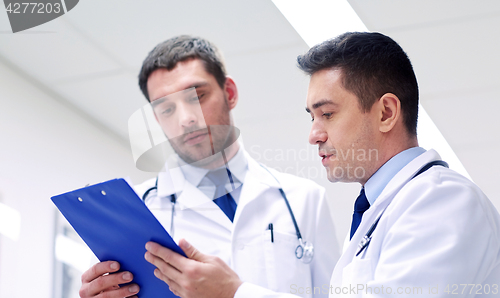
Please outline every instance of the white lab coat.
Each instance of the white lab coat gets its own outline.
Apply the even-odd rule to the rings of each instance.
[[[435,166],[415,178],[411,179],[424,165],[431,161],[441,159],[433,149],[421,155],[404,167],[389,183],[375,202],[364,214],[359,227],[350,242],[347,238],[343,253],[334,270],[331,281],[331,297],[481,297],[500,297],[500,217],[496,209],[476,185],[456,172],[441,166]],[[373,223],[386,206],[388,206],[372,236],[371,244],[357,258],[358,245]]]
[[[235,297],[258,297],[260,292],[265,293],[269,290],[288,293],[296,293],[303,297],[312,297],[313,287],[328,287],[331,273],[339,255],[333,223],[325,197],[325,190],[314,182],[270,169],[279,182],[245,152],[248,163],[248,169],[240,196],[233,224],[216,204],[197,188],[186,180],[180,168],[172,168],[167,172],[160,173],[158,177],[158,192],[152,191],[145,202],[167,231],[170,231],[172,207],[170,197],[173,192],[180,193],[175,206],[174,229],[174,241],[184,238],[203,253],[220,257],[236,272],[244,283]],[[303,239],[314,244],[315,255],[311,264],[305,264],[294,256],[298,241],[292,220],[284,200],[279,191],[280,184],[286,194],[300,229]],[[154,185],[156,179],[152,179],[135,188],[141,198],[146,190]],[[270,222],[274,227],[274,243],[271,242],[271,233],[268,229]],[[314,295],[314,297],[328,297],[328,291],[324,290],[322,295]]]

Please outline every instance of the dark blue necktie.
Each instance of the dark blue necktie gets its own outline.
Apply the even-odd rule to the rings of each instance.
[[[356,200],[355,202],[354,209],[350,233],[350,238],[351,240],[358,227],[361,221],[363,213],[367,210],[369,209],[370,205],[366,197],[365,193],[364,188],[362,188],[360,194]]]
[[[233,184],[231,173],[227,168],[223,168],[217,170],[208,172],[206,176],[209,179],[216,185],[216,189],[214,198],[214,201],[232,222],[234,218],[236,207],[236,203],[231,194],[226,192],[225,185],[229,179]]]

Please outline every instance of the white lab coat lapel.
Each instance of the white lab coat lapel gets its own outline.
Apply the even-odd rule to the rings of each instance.
[[[359,283],[356,279],[356,272],[350,272],[353,274],[345,274],[343,269],[352,262],[358,250],[360,242],[364,236],[378,217],[392,201],[402,187],[428,162],[440,159],[439,154],[433,150],[429,150],[416,158],[403,168],[388,184],[372,206],[363,214],[362,220],[356,232],[350,242],[346,241],[343,253],[334,269],[331,280],[331,285],[336,287]]]
[[[246,206],[254,200],[260,197],[264,192],[270,188],[274,188],[279,189],[279,185],[275,178],[265,169],[257,162],[254,160],[245,152],[247,156],[248,164],[248,171],[245,178],[242,188],[237,209],[236,210],[235,216],[234,220],[235,228],[238,223],[244,223],[239,221],[242,220],[244,221],[246,217],[241,216]],[[278,196],[280,194],[277,192]]]
[[[188,209],[198,213],[203,216],[224,227],[229,230],[232,230],[232,223],[219,207],[209,198],[195,186],[185,179],[182,169],[178,168],[169,169],[168,172],[163,172],[159,174],[158,189],[158,195],[161,197],[167,197],[174,193],[178,194],[176,206],[180,211]]]
[[[159,174],[158,179],[158,197],[167,197],[174,193],[179,194],[176,207],[180,210],[190,209],[208,218],[229,230],[236,226],[240,219],[242,212],[249,203],[261,196],[264,192],[270,188],[275,188],[278,196],[279,184],[272,175],[245,152],[248,162],[248,171],[245,177],[242,188],[233,224],[216,204],[195,186],[188,182],[185,178],[181,169],[177,167],[168,170]],[[241,220],[245,220],[244,216]]]

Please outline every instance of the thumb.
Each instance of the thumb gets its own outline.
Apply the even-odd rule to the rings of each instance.
[[[202,262],[206,259],[206,255],[205,255],[200,252],[194,247],[186,240],[184,239],[179,240],[179,245],[189,259],[191,259]]]

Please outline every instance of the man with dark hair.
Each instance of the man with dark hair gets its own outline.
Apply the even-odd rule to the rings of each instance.
[[[197,275],[199,270],[208,270],[211,282],[195,289],[202,292],[211,291],[222,296],[233,296],[237,288],[240,294],[249,297],[266,290],[289,291],[292,287],[309,288],[328,286],[331,271],[339,257],[333,224],[325,198],[325,190],[311,181],[269,169],[252,159],[244,149],[234,126],[231,111],[238,103],[238,92],[235,82],[227,74],[221,55],[215,46],[205,39],[188,36],[177,36],[157,45],[148,55],[139,74],[139,86],[152,106],[156,119],[176,153],[167,163],[167,169],[159,173],[158,177],[137,186],[136,190],[156,217],[185,251],[191,244],[205,254],[214,256],[205,258],[200,269],[183,268],[182,272]],[[130,272],[118,272],[120,264],[114,260],[96,264],[82,275],[81,297],[135,297],[141,293]],[[171,268],[168,258],[162,259],[165,248],[155,243],[148,243],[146,259],[157,267],[155,275],[169,284],[175,294],[182,294],[162,272]],[[191,259],[182,258],[184,262],[195,262],[196,256],[187,254]],[[235,281],[239,287],[225,288],[228,283]],[[309,246],[314,245],[314,256],[310,260]],[[223,271],[210,271],[212,267],[223,268]],[[304,293],[302,297],[312,297],[311,293]]]
[[[334,270],[331,281],[332,294],[345,293],[345,289],[355,288],[355,296],[380,296],[408,294],[408,288],[413,295],[426,295],[440,297],[450,294],[462,284],[468,284],[468,297],[494,293],[482,291],[483,287],[498,287],[500,279],[500,217],[494,206],[475,184],[447,167],[435,150],[427,151],[419,147],[416,132],[418,109],[418,87],[411,63],[406,54],[394,40],[379,33],[346,33],[315,46],[298,58],[299,67],[311,76],[306,109],[313,121],[308,142],[317,146],[330,181],[359,182],[363,187],[355,203],[352,224],[342,255]],[[357,158],[344,158],[350,150]]]
[[[164,68],[168,70],[173,70],[178,63],[196,57],[201,61],[204,66],[206,71],[214,77],[221,88],[224,88],[227,75],[222,55],[218,49],[207,40],[201,38],[182,35],[167,40],[159,44],[152,50],[144,61],[139,76],[139,87],[148,101],[151,101],[148,91],[147,84],[149,76],[158,68]]]
[[[299,67],[311,76],[305,109],[313,119],[309,140],[311,144],[317,145],[330,182],[358,182],[363,186],[355,204],[350,233],[346,237],[343,253],[333,272],[328,292],[332,296],[367,297],[397,297],[405,295],[423,297],[439,297],[459,295],[463,297],[500,297],[500,216],[494,206],[475,184],[450,169],[434,150],[427,151],[419,147],[416,134],[418,106],[418,88],[412,66],[406,54],[394,40],[379,33],[347,33],[313,47],[305,54],[298,57]],[[229,294],[239,287],[239,282],[227,269],[214,265],[207,270],[201,265],[208,258],[191,246],[184,250],[192,259],[186,261],[173,252],[150,247],[152,254],[168,260],[169,266],[159,268],[160,274],[182,297],[234,297]],[[227,284],[216,292],[209,289],[200,294],[196,289],[210,283],[209,274],[220,276],[225,271]],[[294,297],[289,294],[268,291],[257,293],[252,297]],[[242,297],[237,289],[235,297]]]
[[[368,113],[374,103],[384,94],[390,92],[398,95],[401,102],[405,126],[410,134],[416,135],[418,108],[418,99],[419,95],[417,81],[410,61],[401,48],[388,37],[378,33],[345,33],[332,40],[327,41],[312,48],[305,54],[298,57],[298,63],[300,68],[310,76],[319,70],[336,67],[343,70],[342,84],[344,88],[356,95],[363,111]]]

